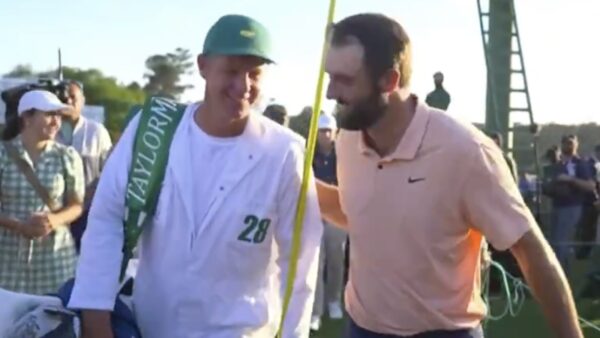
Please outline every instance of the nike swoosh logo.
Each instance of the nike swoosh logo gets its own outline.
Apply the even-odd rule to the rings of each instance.
[[[415,178],[409,177],[408,179],[408,183],[414,183],[418,182],[423,181],[426,179],[424,178]]]

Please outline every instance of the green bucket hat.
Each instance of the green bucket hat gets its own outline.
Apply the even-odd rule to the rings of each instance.
[[[227,15],[222,17],[211,27],[206,36],[203,49],[203,55],[247,55],[259,57],[264,59],[270,63],[274,63],[271,53],[271,41],[269,33],[265,26],[253,19],[249,17],[241,15]]]

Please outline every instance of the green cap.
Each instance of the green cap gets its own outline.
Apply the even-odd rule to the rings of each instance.
[[[271,56],[271,42],[268,30],[259,22],[249,17],[241,15],[227,15],[222,17],[212,26],[207,34],[204,44],[203,50],[203,54],[208,55],[247,55],[256,56],[265,59],[270,63],[274,62]]]

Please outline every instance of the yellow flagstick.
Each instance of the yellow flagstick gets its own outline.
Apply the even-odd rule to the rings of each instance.
[[[330,28],[333,22],[336,0],[330,0],[327,22],[322,50],[321,61],[311,119],[305,155],[302,184],[296,211],[288,275],[286,288],[284,298],[282,315],[278,333],[278,338],[282,337],[285,318],[287,313],[293,290],[296,273],[302,233],[304,214],[306,203],[306,197],[315,149],[317,136],[318,120],[321,108],[324,74],[324,67],[327,50]]]

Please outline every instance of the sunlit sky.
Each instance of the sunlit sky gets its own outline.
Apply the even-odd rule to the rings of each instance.
[[[97,68],[124,83],[133,81],[144,82],[144,60],[152,54],[169,52],[178,47],[190,49],[194,55],[201,51],[203,39],[209,27],[222,15],[236,13],[249,15],[261,21],[272,31],[277,63],[269,71],[264,95],[286,105],[292,115],[313,102],[328,4],[327,0],[278,1],[272,0],[230,0],[224,1],[190,0],[88,0],[76,1],[54,0],[0,0],[0,73],[6,73],[18,64],[28,64],[38,71],[55,68],[57,64],[57,48],[62,48],[64,65],[82,68]],[[517,15],[535,118],[541,122],[578,123],[585,122],[600,122],[600,109],[596,103],[600,94],[600,49],[597,43],[600,30],[600,0],[515,0]],[[439,70],[446,74],[446,86],[452,97],[449,113],[478,123],[485,119],[485,67],[476,0],[337,0],[336,20],[360,12],[380,12],[397,19],[409,33],[414,46],[413,92],[424,98],[433,87],[432,74]],[[184,100],[201,100],[203,93],[203,81],[195,72],[185,80],[196,87],[184,94]],[[333,102],[325,101],[325,109],[331,109]]]

